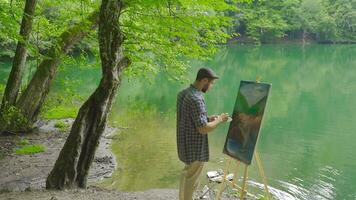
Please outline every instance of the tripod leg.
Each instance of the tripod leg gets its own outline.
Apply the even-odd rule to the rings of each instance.
[[[216,197],[216,200],[220,200],[221,194],[223,192],[224,188],[224,184],[226,180],[226,178],[228,171],[229,168],[231,163],[231,158],[229,158],[229,160],[227,164],[226,163],[226,167],[224,171],[223,179],[221,183],[221,185]]]
[[[265,189],[265,190],[268,200],[271,200],[272,199],[268,189],[267,179],[264,172],[261,160],[260,159],[259,154],[256,149],[255,154],[255,158],[258,166],[259,172],[263,181]]]
[[[242,186],[240,194],[240,200],[243,200],[244,199],[245,191],[247,176],[248,169],[248,165],[245,164],[244,174],[243,183],[242,181]]]
[[[237,175],[240,162],[239,161],[235,161],[237,162],[236,169],[233,175],[233,178],[232,185],[234,189],[235,187],[237,184],[236,185],[238,177]],[[237,186],[236,189],[238,189]]]

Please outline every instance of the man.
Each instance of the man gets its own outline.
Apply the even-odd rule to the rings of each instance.
[[[199,176],[202,170],[204,162],[209,161],[209,153],[208,138],[207,134],[216,128],[220,124],[227,121],[228,117],[228,113],[224,113],[218,116],[214,115],[210,117],[207,116],[206,106],[202,93],[206,93],[213,85],[215,80],[218,78],[212,70],[208,68],[201,68],[198,72],[195,82],[185,89],[180,92],[177,97],[177,141],[178,155],[180,160],[186,164],[182,172],[180,183],[179,200],[192,200],[192,196],[198,185],[199,180]]]

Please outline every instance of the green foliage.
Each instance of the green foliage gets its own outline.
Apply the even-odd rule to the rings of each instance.
[[[45,151],[45,147],[43,145],[39,144],[35,144],[31,145],[27,145],[23,146],[22,147],[15,150],[15,154],[20,155],[29,154],[33,154],[43,152]]]
[[[0,130],[5,130],[17,132],[18,131],[24,131],[32,129],[32,125],[24,115],[21,110],[17,108],[14,106],[9,106],[5,105],[4,109],[0,111],[1,112],[0,119]]]
[[[43,0],[37,2],[33,24],[32,31],[28,45],[29,55],[40,59],[44,58],[41,52],[46,52],[52,44],[59,36],[64,31],[74,24],[78,23],[84,19],[94,10],[97,10],[99,5],[100,1],[91,1],[87,0],[75,1],[66,0],[58,1]],[[19,32],[25,1],[14,1],[0,0],[0,48],[0,55],[13,56],[16,47],[17,41],[21,39],[19,36]]]
[[[258,42],[264,42],[283,37],[289,33],[298,33],[304,30],[318,40],[345,41],[356,41],[356,17],[355,4],[353,0],[259,0],[232,0],[228,1],[220,0],[200,0],[196,1],[188,0],[128,0],[122,14],[120,24],[125,34],[124,52],[132,59],[133,65],[125,73],[130,76],[143,75],[150,73],[155,74],[162,70],[170,73],[173,79],[181,79],[185,71],[189,66],[189,59],[206,59],[215,52],[219,44],[224,44],[227,38],[236,33],[248,36]],[[37,3],[32,32],[28,46],[30,57],[43,58],[42,53],[47,51],[52,44],[68,27],[81,21],[93,11],[99,8],[100,0],[91,1],[87,0],[75,1],[68,0],[58,1],[44,0]],[[0,56],[13,56],[17,41],[21,40],[19,33],[20,24],[23,13],[24,1],[14,1],[0,0]],[[90,31],[89,35],[75,47],[75,51],[80,53],[91,52],[99,62],[97,31]],[[235,30],[230,28],[235,25]],[[100,66],[97,61],[95,66]]]
[[[287,27],[287,23],[282,17],[280,9],[280,2],[275,1],[257,1],[253,4],[244,4],[240,9],[242,16],[242,23],[244,23],[246,27],[246,34],[251,38],[257,42],[264,42],[273,40],[275,38],[280,38],[284,36],[284,33]]]
[[[72,106],[62,105],[60,105],[52,108],[44,109],[45,110],[42,114],[42,117],[46,119],[52,119],[69,118],[75,118],[77,114],[78,110],[78,107]]]
[[[28,154],[33,154],[46,151],[45,150],[45,147],[41,144],[30,144],[29,140],[24,138],[18,142],[19,147],[15,149],[15,154],[19,155]]]
[[[238,10],[235,17],[235,21],[236,31],[242,35],[246,35],[258,42],[264,42],[273,41],[274,38],[281,38],[288,34],[296,38],[300,36],[303,31],[309,37],[318,41],[350,41],[356,42],[356,21],[355,2],[347,0],[339,0],[335,1],[331,0],[272,0],[268,1],[258,0],[250,4],[242,3],[238,4]]]
[[[303,0],[300,5],[300,6],[296,8],[296,16],[300,24],[300,29],[304,30],[310,33],[314,33],[317,40],[328,40],[334,38],[336,33],[336,25],[334,19],[330,17],[327,12],[326,8],[323,4],[322,0]]]
[[[5,90],[5,85],[0,84],[0,97],[1,99],[3,95]]]
[[[30,144],[29,140],[25,139],[21,139],[18,143],[18,145],[24,146],[25,145],[29,145]]]
[[[336,27],[335,26],[336,32],[336,36],[337,40],[341,40],[356,41],[356,4],[355,0],[349,1],[351,0],[341,0],[335,1],[329,0],[328,6],[327,8],[331,18],[335,21]]]
[[[69,124],[63,121],[59,121],[55,123],[54,125],[55,129],[56,127],[60,132],[65,133],[69,131]]]
[[[40,114],[42,118],[50,119],[69,118],[75,118],[78,110],[80,106],[83,102],[91,93],[96,87],[100,80],[99,73],[100,75],[100,69],[96,65],[95,57],[84,54],[79,54],[81,55],[75,58],[69,57],[65,57],[58,71],[52,87],[50,92],[48,96],[45,101],[43,108]],[[84,79],[79,77],[87,77]]]
[[[15,49],[16,47],[16,43],[19,38],[19,33],[21,18],[23,11],[24,1],[11,1],[11,4],[9,1],[1,0],[0,1],[0,52],[0,56],[10,56],[10,57],[14,56]]]
[[[177,80],[182,79],[191,59],[198,59],[203,60],[208,58],[215,53],[220,45],[226,43],[226,39],[230,37],[225,30],[232,25],[232,18],[225,16],[225,12],[231,11],[237,9],[234,5],[222,0],[202,0],[198,1],[182,0],[165,1],[167,0],[151,1],[128,1],[125,9],[121,17],[120,24],[126,39],[124,43],[124,52],[132,61],[132,66],[125,71],[125,74],[129,76],[144,75],[148,73],[156,74],[160,71],[164,71],[171,75],[173,79]]]
[[[268,200],[268,198],[264,196],[263,196],[258,199],[259,200]]]

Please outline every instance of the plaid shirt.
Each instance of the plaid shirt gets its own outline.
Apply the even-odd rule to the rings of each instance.
[[[179,159],[186,164],[190,164],[195,161],[202,161],[207,162],[209,159],[209,155],[208,138],[207,134],[202,134],[198,132],[198,127],[202,127],[206,125],[208,121],[205,102],[203,97],[202,92],[190,85],[191,86],[181,91],[177,96],[177,146]]]

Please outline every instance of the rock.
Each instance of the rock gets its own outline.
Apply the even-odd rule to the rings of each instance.
[[[93,160],[97,163],[103,163],[107,164],[112,163],[112,157],[110,156],[105,156],[103,157],[97,157]]]

